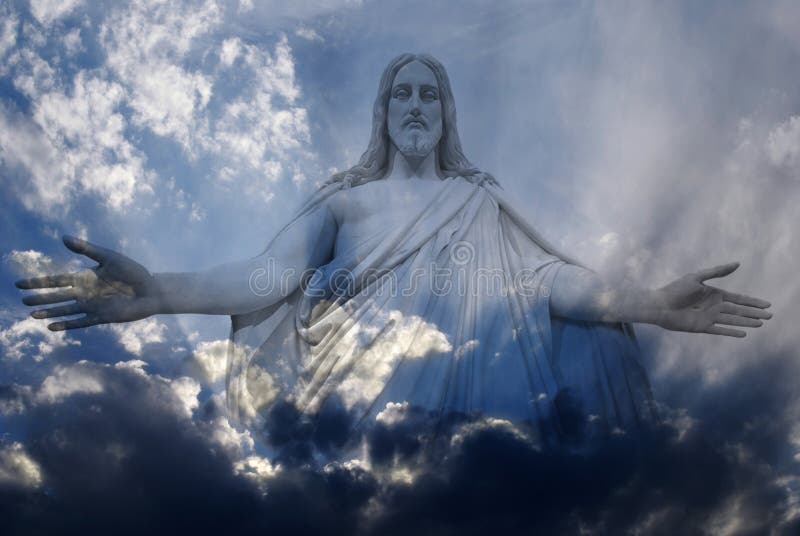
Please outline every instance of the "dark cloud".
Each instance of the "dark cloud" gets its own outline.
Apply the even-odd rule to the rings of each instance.
[[[273,534],[393,534],[574,533],[619,534],[636,530],[645,534],[700,534],[719,531],[724,524],[737,528],[733,534],[794,533],[799,521],[786,522],[789,486],[778,479],[796,473],[796,466],[786,461],[791,423],[780,409],[795,401],[789,372],[795,368],[792,358],[771,358],[758,365],[760,376],[772,379],[768,389],[742,389],[754,372],[747,369],[713,392],[713,399],[727,404],[700,408],[706,413],[691,421],[665,413],[665,423],[634,437],[622,435],[560,449],[541,449],[522,428],[491,419],[473,420],[458,414],[442,421],[427,414],[409,407],[381,420],[363,436],[366,458],[363,463],[316,463],[355,441],[346,435],[352,424],[340,404],[332,403],[328,413],[308,420],[289,405],[276,406],[267,422],[267,436],[278,450],[281,469],[261,487],[233,471],[232,460],[203,435],[203,430],[176,410],[181,404],[167,382],[134,370],[83,364],[102,382],[103,393],[73,394],[58,404],[34,404],[30,396],[19,396],[19,388],[4,389],[6,397],[29,406],[24,416],[26,452],[42,466],[43,486],[33,491],[5,485],[0,491],[4,534],[182,533],[232,533],[267,531]],[[198,417],[217,416],[219,409],[207,406]]]

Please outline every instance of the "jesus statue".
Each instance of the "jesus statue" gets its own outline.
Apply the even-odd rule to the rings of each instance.
[[[397,407],[418,408],[430,415],[469,414],[526,422],[541,428],[541,437],[557,443],[575,417],[600,434],[631,430],[657,418],[631,323],[649,323],[671,330],[739,337],[771,317],[766,301],[714,287],[705,282],[734,272],[738,262],[700,270],[655,290],[609,281],[555,249],[526,222],[491,175],[475,168],[463,152],[456,126],[456,108],[448,76],[441,62],[426,54],[403,54],[390,62],[383,73],[374,105],[370,142],[357,165],[330,178],[254,258],[191,273],[153,273],[123,254],[66,235],[65,246],[99,263],[95,267],[74,273],[31,278],[16,282],[20,289],[53,289],[22,298],[27,306],[57,305],[32,311],[34,319],[58,319],[47,327],[55,331],[138,320],[157,314],[199,313],[232,316],[226,393],[231,412],[255,427],[276,404],[292,404],[302,415],[313,415],[333,405],[354,415],[353,426],[369,425]]]

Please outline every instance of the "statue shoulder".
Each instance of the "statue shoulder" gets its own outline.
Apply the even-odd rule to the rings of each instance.
[[[359,200],[363,198],[365,189],[368,183],[354,186],[343,186],[338,189],[329,195],[324,201],[325,206],[330,209],[338,223],[342,223],[347,215],[353,212],[354,207],[359,205]]]

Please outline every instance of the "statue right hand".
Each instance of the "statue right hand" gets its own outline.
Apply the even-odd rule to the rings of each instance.
[[[48,325],[49,330],[58,331],[87,327],[99,324],[127,322],[145,318],[157,313],[159,294],[153,277],[145,267],[124,255],[71,236],[64,236],[63,241],[67,248],[99,262],[96,267],[72,273],[31,278],[17,281],[16,286],[21,289],[58,289],[51,292],[30,295],[23,298],[23,303],[31,306],[55,304],[63,302],[75,302],[32,311],[31,316],[38,319],[61,317],[83,314],[82,317],[54,322]]]

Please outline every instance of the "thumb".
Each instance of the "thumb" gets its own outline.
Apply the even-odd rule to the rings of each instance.
[[[696,272],[695,276],[698,281],[702,282],[709,279],[723,277],[728,275],[735,271],[740,265],[738,262],[732,262]]]
[[[65,246],[72,251],[90,258],[96,262],[101,263],[107,259],[109,251],[102,247],[93,244],[85,240],[69,235],[64,235],[62,239]]]

